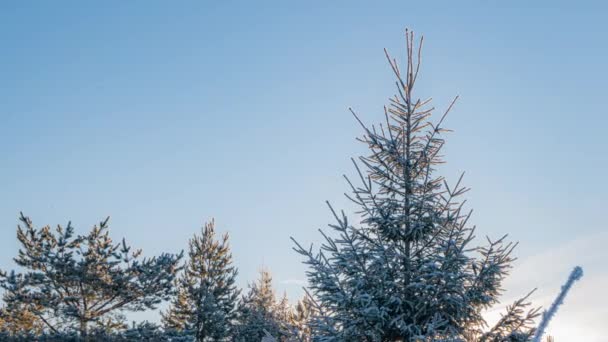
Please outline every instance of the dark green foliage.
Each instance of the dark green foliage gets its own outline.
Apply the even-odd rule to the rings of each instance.
[[[195,336],[198,341],[222,341],[227,339],[232,335],[233,325],[236,318],[236,309],[239,293],[235,284],[237,271],[233,264],[228,242],[228,234],[223,235],[218,242],[215,236],[214,221],[205,225],[200,236],[196,235],[189,241],[189,256],[182,274],[180,278],[176,280],[177,294],[173,299],[169,310],[162,315],[163,323],[166,330],[179,332]]]
[[[75,235],[73,227],[69,224],[64,228],[59,226],[54,230],[47,226],[36,230],[28,218],[21,214],[20,219],[23,225],[18,226],[17,235],[21,248],[15,261],[25,272],[1,272],[0,285],[5,291],[4,300],[8,305],[23,305],[44,323],[48,332],[59,333],[77,331],[80,336],[87,336],[90,324],[94,329],[115,328],[121,324],[121,311],[138,311],[155,308],[162,300],[168,299],[172,292],[172,283],[179,268],[180,255],[166,254],[151,258],[140,258],[141,251],[132,251],[123,239],[121,243],[114,243],[108,234],[108,218],[95,227],[86,235]]]

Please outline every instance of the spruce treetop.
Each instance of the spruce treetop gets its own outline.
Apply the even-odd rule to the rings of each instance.
[[[344,211],[338,212],[328,203],[336,222],[330,225],[332,234],[321,231],[324,241],[318,251],[304,247],[295,240],[295,250],[302,255],[310,269],[307,273],[310,298],[315,307],[315,315],[311,323],[313,334],[323,341],[357,340],[362,341],[435,341],[440,340],[479,341],[501,341],[512,338],[529,338],[532,333],[531,323],[538,311],[521,311],[529,304],[524,300],[516,302],[508,327],[495,327],[487,331],[482,312],[498,302],[502,282],[511,266],[514,245],[502,237],[480,246],[473,246],[475,227],[468,222],[472,212],[466,209],[463,196],[468,190],[462,183],[462,175],[452,187],[437,172],[437,166],[445,162],[441,153],[447,129],[442,126],[457,97],[436,120],[430,99],[420,99],[414,95],[414,86],[419,75],[423,39],[416,48],[413,32],[406,31],[407,62],[404,70],[384,51],[396,80],[397,94],[389,99],[381,124],[369,126],[363,123],[355,112],[350,110],[363,129],[364,134],[359,140],[369,148],[369,154],[353,161],[358,178],[357,182],[345,177],[351,191],[347,196],[360,209],[356,214],[360,222],[352,222]]]
[[[228,241],[229,237],[226,233],[218,239],[215,232],[215,225],[213,221],[205,224],[200,235],[196,234],[190,239],[188,257],[182,274],[175,282],[177,294],[173,299],[169,310],[161,315],[166,329],[178,331],[193,335],[198,341],[214,341],[227,339],[233,332],[233,327],[236,316],[237,303],[240,292],[236,286],[237,269],[233,265]]]

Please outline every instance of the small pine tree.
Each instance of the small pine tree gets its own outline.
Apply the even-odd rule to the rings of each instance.
[[[233,265],[228,240],[228,234],[224,234],[220,241],[216,241],[214,222],[206,223],[200,236],[196,235],[189,241],[189,257],[181,277],[176,281],[177,295],[172,301],[169,310],[161,315],[165,330],[175,330],[194,335],[198,341],[223,341],[232,336],[239,292],[235,285],[237,270]]]
[[[75,236],[73,228],[69,222],[65,229],[59,225],[54,232],[48,225],[37,230],[29,219],[21,213],[20,220],[24,226],[18,226],[17,237],[22,246],[14,262],[24,269],[23,273],[9,272],[0,272],[0,285],[5,291],[4,299],[8,306],[25,306],[45,325],[46,329],[55,334],[77,331],[81,337],[86,338],[91,324],[98,328],[109,322],[107,318],[114,319],[124,310],[137,311],[155,308],[161,301],[169,298],[181,255],[163,254],[158,257],[140,259],[141,250],[133,252],[123,238],[122,243],[115,244],[108,234],[108,218],[95,227],[86,235]]]
[[[290,322],[292,314],[292,307],[289,302],[286,291],[281,298],[276,304],[274,309],[275,313],[276,320],[284,326],[282,330],[289,331],[292,329],[288,323]]]
[[[311,342],[312,340],[311,330],[309,324],[311,318],[313,314],[313,305],[310,300],[306,295],[305,297],[298,301],[294,308],[292,309],[289,321],[289,325],[291,326],[292,330],[292,334],[295,340],[303,342]]]
[[[442,177],[436,175],[436,166],[442,162],[441,151],[444,144],[442,123],[452,104],[436,123],[429,121],[434,109],[429,106],[430,100],[415,99],[413,91],[418,74],[422,39],[416,52],[413,34],[406,31],[407,63],[405,72],[401,71],[395,61],[386,55],[397,80],[397,95],[390,99],[390,106],[385,108],[384,125],[368,127],[352,112],[364,129],[364,137],[360,139],[370,150],[369,156],[359,158],[360,163],[353,161],[361,183],[357,186],[347,178],[353,194],[349,197],[359,208],[360,224],[351,223],[344,212],[338,213],[329,205],[337,223],[329,225],[339,237],[323,233],[325,240],[318,253],[295,242],[295,250],[302,255],[310,269],[307,273],[316,313],[310,324],[316,341],[495,341],[528,340],[533,334],[531,323],[538,310],[522,311],[528,304],[523,301],[516,302],[509,313],[509,320],[491,331],[498,333],[484,336],[482,311],[498,302],[502,282],[513,260],[511,255],[514,245],[501,238],[482,247],[471,247],[475,228],[467,223],[471,212],[465,212],[462,196],[466,191],[459,180],[454,187],[449,187]]]
[[[239,314],[235,340],[239,342],[258,342],[264,337],[268,335],[275,337],[279,341],[286,339],[289,334],[285,329],[286,322],[281,319],[284,314],[283,310],[277,301],[274,290],[272,286],[272,277],[268,271],[262,270],[260,273],[260,277],[256,283],[250,284],[248,293],[242,297],[239,303]]]

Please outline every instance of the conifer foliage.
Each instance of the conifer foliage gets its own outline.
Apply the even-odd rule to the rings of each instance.
[[[6,304],[4,307],[0,308],[0,333],[9,336],[38,335],[44,331],[44,324],[36,315],[28,306],[21,303],[12,301]]]
[[[292,308],[290,317],[289,322],[290,328],[291,326],[292,335],[296,341],[307,342],[313,341],[312,340],[311,330],[309,324],[310,320],[313,315],[314,307],[308,297],[304,297],[296,303],[296,305]]]
[[[286,299],[277,301],[273,287],[271,274],[268,271],[264,270],[260,272],[260,278],[254,283],[250,284],[248,293],[242,297],[239,306],[239,313],[237,330],[235,340],[239,342],[257,342],[262,340],[262,338],[268,335],[275,337],[279,341],[286,340],[290,330],[287,326],[287,317],[289,308]]]
[[[24,271],[23,273],[11,272],[1,272],[0,285],[5,291],[3,298],[8,308],[19,307],[31,313],[44,324],[46,330],[52,333],[76,332],[82,337],[86,337],[92,324],[96,329],[120,317],[120,313],[125,310],[136,311],[155,308],[162,300],[168,299],[172,292],[172,283],[179,268],[180,255],[166,254],[151,258],[140,258],[141,250],[132,251],[124,239],[119,243],[114,243],[108,234],[108,219],[93,227],[87,235],[76,235],[70,222],[66,227],[58,226],[54,231],[48,226],[38,229],[34,227],[30,219],[21,214],[17,234],[21,247],[15,261]]]
[[[229,238],[225,233],[218,241],[216,238],[214,221],[205,224],[200,236],[196,234],[189,242],[189,254],[183,273],[176,281],[177,295],[172,301],[169,310],[163,314],[163,322],[166,330],[174,330],[193,335],[197,341],[220,341],[227,340],[233,332],[233,325],[236,318],[236,312],[239,294],[240,293],[235,284],[238,269],[234,268],[228,242]]]
[[[322,233],[325,240],[319,251],[304,247],[294,240],[296,251],[305,257],[310,294],[316,312],[310,324],[316,341],[490,341],[529,340],[533,332],[531,319],[537,314],[537,310],[525,311],[527,304],[524,300],[516,302],[504,327],[495,328],[492,335],[485,334],[482,311],[498,302],[502,282],[513,260],[511,253],[515,245],[506,242],[504,237],[495,241],[488,239],[485,246],[472,246],[474,227],[469,224],[470,211],[465,211],[463,196],[468,190],[461,185],[462,176],[452,188],[437,173],[436,167],[443,162],[441,154],[445,130],[442,125],[455,100],[437,121],[432,120],[433,109],[428,101],[414,97],[414,86],[419,75],[422,40],[416,49],[413,33],[406,31],[407,63],[404,71],[386,54],[389,63],[396,77],[397,95],[391,98],[389,107],[385,107],[383,123],[378,126],[366,126],[353,111],[365,134],[360,140],[369,148],[370,154],[353,161],[360,182],[356,183],[347,178],[353,195],[347,195],[359,208],[360,223],[352,223],[344,212],[338,213],[329,205],[337,223],[330,224],[333,234]]]

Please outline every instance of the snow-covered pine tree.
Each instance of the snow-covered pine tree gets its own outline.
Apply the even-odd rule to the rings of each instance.
[[[276,304],[274,309],[276,320],[283,325],[283,330],[288,331],[292,331],[291,327],[290,322],[292,314],[292,307],[285,291],[280,300]]]
[[[1,308],[0,309],[0,340],[6,340],[9,336],[13,337],[37,335],[44,331],[44,323],[37,317],[29,306],[17,302],[11,301]]]
[[[15,261],[24,271],[23,273],[9,272],[0,272],[0,286],[5,290],[4,299],[8,306],[25,306],[39,319],[45,324],[45,330],[55,334],[77,331],[80,336],[86,338],[91,324],[95,326],[103,319],[105,324],[123,311],[138,311],[155,308],[161,301],[169,298],[172,290],[172,283],[179,268],[180,255],[166,254],[151,258],[140,259],[141,250],[132,251],[125,241],[115,244],[108,234],[108,219],[93,227],[87,235],[74,235],[74,230],[70,223],[64,228],[58,225],[54,232],[48,225],[39,229],[35,229],[30,219],[21,214],[20,220],[24,226],[18,225],[17,236],[21,246]]]
[[[279,341],[285,340],[290,333],[284,329],[286,322],[282,321],[279,313],[280,303],[276,300],[275,292],[272,286],[272,278],[270,273],[266,270],[260,271],[260,278],[254,283],[250,284],[248,293],[242,297],[239,303],[237,333],[234,339],[239,342],[259,342],[268,333]]]
[[[309,322],[313,314],[313,306],[309,298],[305,296],[300,300],[297,303],[293,308],[290,315],[289,324],[291,326],[293,338],[297,341],[306,342],[312,341],[312,337]]]
[[[197,341],[222,341],[227,340],[232,336],[238,301],[240,292],[235,285],[237,270],[233,263],[228,241],[229,237],[225,233],[218,241],[216,238],[214,220],[204,225],[200,236],[196,234],[189,242],[189,256],[182,274],[176,281],[177,295],[172,301],[169,310],[161,315],[165,330],[174,330],[193,335]]]
[[[119,341],[138,341],[161,342],[194,342],[195,340],[193,336],[182,336],[181,334],[173,336],[169,333],[164,332],[162,328],[159,325],[146,321],[138,323],[132,322],[132,326],[120,333],[113,336],[114,340]]]
[[[279,322],[283,335],[283,340],[295,342],[311,342],[310,330],[308,326],[308,322],[311,312],[309,304],[306,298],[297,302],[295,306],[292,306],[289,301],[286,293],[284,293],[283,297],[277,304],[275,309],[277,322]]]
[[[353,161],[361,183],[357,185],[345,176],[353,194],[348,196],[360,209],[360,224],[351,223],[344,212],[338,213],[329,205],[337,223],[329,225],[335,234],[323,233],[324,241],[319,251],[303,247],[294,239],[295,250],[304,256],[308,271],[309,291],[317,313],[311,322],[314,341],[491,341],[529,340],[533,333],[531,323],[538,310],[523,311],[529,303],[518,300],[510,310],[510,320],[502,323],[505,329],[492,329],[500,335],[484,335],[485,322],[481,313],[498,302],[502,282],[513,260],[511,253],[516,244],[506,243],[504,237],[480,247],[471,246],[475,229],[468,223],[471,212],[465,212],[462,195],[468,190],[461,186],[462,175],[454,187],[449,187],[442,177],[436,175],[436,166],[442,162],[441,149],[444,144],[442,123],[456,99],[436,122],[430,121],[434,108],[430,106],[430,100],[417,99],[412,92],[419,73],[422,38],[416,50],[413,33],[406,31],[407,63],[404,72],[386,52],[389,63],[396,77],[397,95],[390,99],[389,108],[385,107],[383,125],[367,127],[351,109],[365,133],[360,140],[369,147],[370,154]]]

